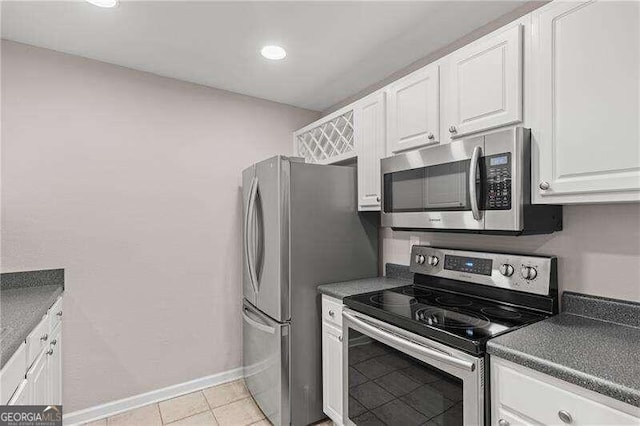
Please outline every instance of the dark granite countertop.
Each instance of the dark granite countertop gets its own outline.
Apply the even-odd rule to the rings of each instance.
[[[556,316],[503,335],[489,341],[487,348],[488,353],[580,386],[640,408],[640,327],[635,326],[640,320],[640,304],[565,292],[562,301],[564,312]]]
[[[318,286],[318,292],[339,299],[353,295],[408,285],[412,284],[412,276],[408,269],[408,266],[391,264],[387,263],[386,268],[387,277],[376,277],[347,281],[335,283],[325,284]]]
[[[8,361],[28,335],[32,331],[63,291],[64,287],[64,275],[63,270],[53,270],[49,271],[39,271],[1,274],[0,305],[0,369]]]

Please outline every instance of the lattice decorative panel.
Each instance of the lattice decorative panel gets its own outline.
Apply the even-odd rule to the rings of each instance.
[[[308,131],[297,136],[298,154],[305,158],[306,162],[311,163],[323,163],[330,162],[333,157],[343,156],[354,151],[353,124],[353,109],[343,114]]]

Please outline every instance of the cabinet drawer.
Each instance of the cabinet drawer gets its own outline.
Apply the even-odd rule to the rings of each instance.
[[[48,315],[45,315],[41,321],[28,336],[26,340],[27,350],[27,366],[31,366],[38,356],[48,345],[50,329],[49,328],[49,320]]]
[[[500,425],[509,426],[533,426],[533,424],[523,419],[514,413],[513,413],[504,407],[500,407],[497,412],[497,415],[493,422],[493,424],[500,426]]]
[[[639,419],[635,417],[547,382],[537,377],[533,377],[500,364],[496,364],[497,373],[498,401],[500,407],[521,414],[538,422],[549,425],[570,423],[574,425],[600,424],[621,425],[637,425]]]
[[[322,318],[332,324],[342,327],[342,308],[343,306],[340,300],[323,295],[322,298]]]
[[[49,309],[48,313],[50,325],[49,328],[51,334],[56,327],[61,321],[63,313],[63,301],[62,297],[59,297],[52,307]]]

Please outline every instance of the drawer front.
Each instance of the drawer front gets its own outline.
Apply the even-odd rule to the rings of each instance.
[[[29,335],[26,340],[27,348],[27,366],[31,366],[38,356],[49,344],[49,320],[48,315],[45,315],[41,321]]]
[[[637,425],[640,419],[567,390],[530,376],[503,365],[496,365],[498,376],[498,400],[499,406],[523,415],[538,422],[549,425],[563,425],[569,423],[573,425],[613,424],[618,425]]]
[[[330,323],[331,323],[340,327],[342,326],[342,301],[325,295],[322,295],[322,318]]]
[[[61,322],[63,314],[63,300],[60,296],[51,308],[50,308],[48,313],[49,317],[50,325],[49,329],[52,334],[57,325]]]
[[[25,378],[25,374],[27,369],[26,344],[22,343],[13,355],[7,362],[0,372],[0,405],[4,405],[8,403],[12,396]]]
[[[502,426],[534,426],[535,424],[528,421],[513,413],[504,407],[500,407],[497,412],[497,416],[492,423],[493,425]]]

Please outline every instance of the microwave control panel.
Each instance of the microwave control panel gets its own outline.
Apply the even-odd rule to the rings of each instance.
[[[502,153],[485,157],[486,182],[485,191],[485,203],[484,210],[510,210],[512,198],[512,178],[511,153]]]

